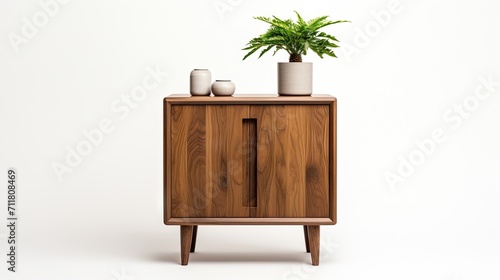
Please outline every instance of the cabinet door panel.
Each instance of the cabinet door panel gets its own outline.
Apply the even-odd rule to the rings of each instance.
[[[249,217],[278,218],[329,217],[329,105],[171,105],[171,210],[173,218]],[[250,143],[254,134],[257,144]]]
[[[257,119],[257,212],[256,217],[281,217],[292,218],[299,217],[329,217],[329,175],[328,170],[329,148],[329,107],[325,105],[263,105],[251,107],[250,114]]]
[[[244,155],[244,148],[242,142],[242,119],[248,115],[249,106],[193,105],[173,105],[172,110],[171,132],[172,150],[172,217],[248,217],[248,209],[243,207],[242,190],[245,181],[242,162]]]
[[[245,184],[243,168],[244,144],[242,141],[242,121],[248,114],[249,106],[235,106],[211,105],[207,106],[207,127],[206,131],[207,169],[206,177],[207,187],[206,192],[207,204],[207,208],[205,212],[205,217],[244,217],[248,216],[248,209],[243,206],[243,188]]]
[[[171,112],[172,116],[171,120],[172,162],[171,174],[172,186],[172,217],[203,217],[206,209],[206,201],[205,197],[206,191],[205,185],[206,171],[206,125],[205,121],[206,111],[206,106],[172,106]]]
[[[258,106],[250,106],[250,115],[257,120],[256,130],[257,132],[257,142],[256,153],[257,159],[256,182],[257,198],[256,211],[252,213],[257,217],[278,217],[277,212],[278,203],[277,192],[275,168],[275,132],[274,123],[276,108],[276,106],[260,105]]]
[[[322,106],[310,106],[306,112],[308,115],[306,143],[306,151],[305,174],[306,178],[305,182],[306,188],[306,217],[329,217],[329,165],[329,141],[331,141],[329,138],[329,106],[324,105]]]

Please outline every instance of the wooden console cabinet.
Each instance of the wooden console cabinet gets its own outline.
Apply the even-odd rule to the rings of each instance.
[[[336,99],[328,95],[297,97],[246,95],[227,97],[192,97],[188,95],[171,95],[164,99],[164,224],[169,225],[180,225],[181,235],[181,265],[187,265],[190,252],[194,252],[198,225],[302,225],[304,229],[306,249],[311,255],[313,265],[319,265],[319,243],[320,225],[332,225],[336,223]]]

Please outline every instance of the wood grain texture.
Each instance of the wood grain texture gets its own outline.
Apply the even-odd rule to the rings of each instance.
[[[227,106],[214,105],[212,106],[205,106],[207,114],[206,119],[206,136],[207,142],[204,148],[206,151],[206,179],[207,184],[206,189],[207,208],[204,212],[204,216],[209,217],[223,217],[227,216],[228,182],[228,156],[227,127],[228,123]]]
[[[311,226],[307,226],[308,228],[308,232],[309,242],[310,252],[313,266],[318,266],[319,264],[320,250],[320,226],[312,225]]]
[[[165,207],[165,224],[195,224],[192,219],[208,224],[212,218],[213,223],[268,224],[297,224],[293,218],[321,218],[317,224],[335,224],[336,218],[336,98],[325,96],[320,98],[308,97],[234,98],[225,99],[195,98],[165,98],[165,105],[165,192],[164,197]],[[249,198],[248,148],[243,122],[244,118],[256,120],[257,151],[257,201],[247,204],[255,207],[246,207],[245,203]],[[247,222],[241,218],[255,219]],[[304,225],[313,223],[299,222]],[[272,222],[264,218],[273,218]]]
[[[249,117],[249,106],[231,105],[233,106],[226,106],[228,111],[227,131],[228,159],[228,192],[227,205],[228,205],[226,217],[230,218],[241,217],[248,217],[250,212],[249,208],[244,206],[242,202],[244,195],[244,188],[247,188],[246,166],[245,163],[247,155],[247,144],[242,140],[243,134],[243,124],[242,120]]]
[[[329,198],[330,202],[330,217],[335,225],[337,221],[337,103],[335,99],[329,106],[330,110],[329,115],[330,125],[329,129],[330,139],[329,143],[330,147],[329,162],[329,174],[330,182],[329,180],[330,196]]]
[[[202,217],[206,216],[207,205],[206,162],[206,106],[172,106],[172,203],[172,217]]]
[[[311,96],[279,96],[276,94],[250,94],[227,96],[191,96],[188,94],[174,94],[164,99],[173,104],[210,105],[224,104],[229,105],[233,104],[240,105],[250,105],[254,104],[269,105],[283,105],[288,104],[301,105],[310,104],[314,105],[321,104],[330,104],[336,100],[336,98],[329,95],[321,94],[315,94]]]
[[[263,218],[245,217],[240,218],[170,218],[168,225],[332,225],[333,221],[329,218]]]
[[[251,115],[257,119],[257,180],[258,198],[257,217],[329,217],[329,211],[329,130],[328,105],[288,105],[260,106],[251,106]]]
[[[207,107],[203,106],[196,106],[183,115],[190,115],[191,120],[187,126],[187,167],[186,174],[187,198],[189,202],[186,206],[188,209],[188,215],[194,217],[203,217],[207,208],[207,203],[209,202],[207,194],[206,165],[207,150],[206,145],[206,115]]]
[[[276,203],[277,199],[277,191],[275,175],[275,155],[274,151],[275,131],[273,121],[276,109],[276,106],[250,106],[250,116],[257,119],[257,190],[257,206],[256,217],[277,217],[277,207]]]
[[[192,237],[191,241],[190,252],[193,253],[195,252],[197,236],[198,231],[198,227],[199,226],[195,225],[192,230]]]
[[[274,96],[247,96],[241,97],[202,97],[172,96],[164,99],[164,224],[181,225],[181,265],[187,265],[190,252],[195,252],[198,225],[303,225],[306,251],[311,253],[312,265],[319,265],[320,245],[320,225],[331,225],[337,222],[337,174],[337,111],[336,98],[329,96],[287,97]],[[245,119],[253,120],[245,123]]]
[[[289,123],[292,118],[290,110],[297,106],[287,105],[274,105],[274,113],[272,116],[273,136],[274,151],[271,152],[274,154],[274,174],[276,194],[276,198],[275,202],[276,208],[276,217],[295,217],[295,215],[291,213],[289,206],[290,193],[288,192],[293,184],[290,177],[289,162],[288,158],[290,154],[288,154],[287,149],[289,142],[290,127]],[[300,205],[304,200],[299,198],[298,204],[291,208],[300,209],[304,205]]]
[[[329,107],[326,105],[319,105],[317,106],[308,106],[307,111],[308,116],[307,120],[306,153],[305,167],[306,175],[305,187],[306,185],[306,217],[329,217],[329,127]]]
[[[172,146],[171,137],[171,105],[165,98],[164,102],[163,119],[164,123],[163,128],[163,151],[164,155],[163,164],[163,174],[164,178],[163,185],[163,189],[164,214],[163,216],[164,224],[168,224],[168,222],[171,218],[172,200],[172,175],[171,177],[172,171],[172,161],[171,152]]]
[[[172,125],[172,169],[171,173],[172,181],[172,217],[247,217],[249,212],[242,204],[243,188],[246,183],[245,179],[244,166],[245,149],[242,140],[242,119],[248,116],[249,106],[223,106],[173,105],[171,127]]]
[[[189,260],[189,256],[191,247],[192,236],[193,230],[193,226],[181,226],[180,228],[181,248],[181,264],[183,265],[187,265]]]
[[[170,173],[171,179],[171,197],[172,217],[185,217],[189,216],[188,205],[189,192],[187,180],[187,147],[188,125],[191,120],[190,114],[183,113],[185,106],[171,106],[171,132],[170,139],[171,165],[171,169]]]
[[[308,226],[304,225],[303,228],[305,241],[306,251],[308,253],[310,253],[309,236],[308,231]]]
[[[286,125],[287,134],[285,135],[286,141],[282,152],[287,156],[286,164],[286,168],[283,172],[283,176],[288,179],[286,187],[286,198],[285,203],[286,217],[306,217],[306,195],[307,191],[306,186],[306,154],[308,151],[306,140],[307,122],[307,106],[288,106],[286,114],[287,126]]]

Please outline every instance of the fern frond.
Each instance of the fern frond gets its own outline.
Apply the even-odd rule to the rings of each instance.
[[[254,18],[270,25],[266,32],[250,40],[243,50],[248,51],[242,60],[244,60],[262,48],[258,58],[274,48],[273,56],[280,50],[285,50],[290,56],[299,57],[306,55],[309,48],[321,58],[325,55],[336,57],[333,48],[339,47],[335,42],[339,41],[332,35],[319,31],[319,29],[335,24],[348,21],[342,20],[334,21],[328,20],[328,16],[323,16],[314,18],[306,22],[297,11],[294,11],[297,17],[296,21],[289,19],[283,20],[275,16],[269,17],[258,16]]]

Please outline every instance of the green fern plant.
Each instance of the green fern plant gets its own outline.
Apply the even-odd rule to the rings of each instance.
[[[289,56],[289,62],[302,62],[302,55],[306,55],[309,48],[321,58],[325,55],[336,57],[333,48],[339,47],[335,42],[339,42],[334,36],[318,31],[322,28],[334,24],[350,21],[342,20],[334,21],[328,20],[328,16],[322,16],[306,21],[301,17],[299,13],[295,11],[297,18],[295,22],[291,19],[285,20],[280,19],[275,16],[271,18],[259,16],[253,18],[267,23],[271,25],[267,31],[263,34],[250,40],[247,45],[243,50],[248,50],[248,53],[244,56],[243,60],[262,48],[264,49],[260,52],[259,59],[264,54],[274,48],[273,56],[280,50],[284,50],[288,52]]]

